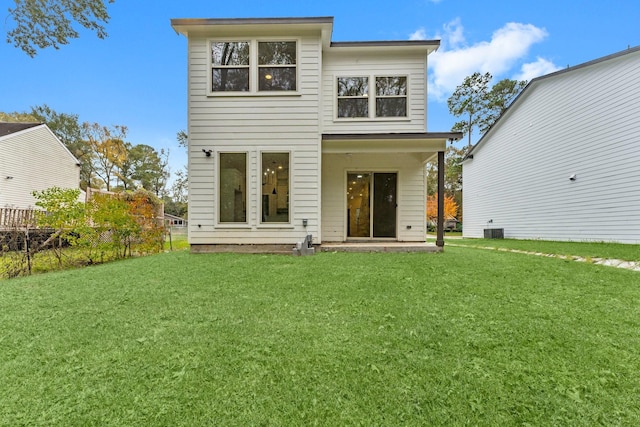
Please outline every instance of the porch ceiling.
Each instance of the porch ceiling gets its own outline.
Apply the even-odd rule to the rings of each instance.
[[[423,133],[405,133],[383,134],[322,134],[322,152],[327,154],[354,153],[420,153],[424,155],[430,155],[439,151],[445,151],[447,141],[452,140],[456,140],[462,138],[462,134],[453,132],[432,133],[427,132]]]

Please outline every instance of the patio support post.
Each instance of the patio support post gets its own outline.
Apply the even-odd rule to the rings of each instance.
[[[437,168],[438,174],[438,182],[437,193],[438,197],[437,216],[437,231],[436,246],[440,247],[444,247],[444,174],[445,170],[444,151],[438,151],[438,164]]]

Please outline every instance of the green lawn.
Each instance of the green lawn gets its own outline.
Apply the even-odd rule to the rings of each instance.
[[[630,271],[513,253],[449,247],[441,254],[370,254],[322,253],[309,257],[222,254],[196,255],[179,251],[74,270],[0,281],[0,426],[72,426],[321,425],[325,426],[492,425],[637,425],[640,421],[640,273]]]
[[[548,254],[567,255],[572,255],[593,258],[602,258],[619,259],[629,261],[640,261],[640,245],[607,243],[601,242],[563,242],[532,240],[500,239],[452,239],[445,242],[455,245],[461,245],[477,247],[489,247],[507,249],[513,249],[532,252],[540,252]]]

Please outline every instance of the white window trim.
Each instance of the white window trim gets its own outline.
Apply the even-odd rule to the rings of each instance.
[[[334,91],[333,91],[335,102],[335,118],[338,120],[368,120],[371,116],[371,75],[359,74],[360,75],[353,74],[355,75],[341,76],[336,76],[334,80]],[[368,117],[338,117],[338,104],[339,99],[359,99],[362,98],[367,98],[368,102]],[[342,78],[367,78],[368,80],[367,84],[368,88],[368,92],[361,97],[347,96],[342,97],[338,96],[338,88],[339,90],[338,80]]]
[[[251,56],[251,40],[245,39],[226,38],[222,39],[211,39],[207,40],[207,61],[208,65],[207,82],[207,94],[210,96],[218,96],[222,95],[233,96],[237,96],[241,94],[246,94],[251,92],[251,70],[253,59]],[[213,64],[212,55],[212,44],[217,42],[226,42],[233,43],[248,42],[250,51],[249,64],[248,66],[249,70],[249,92],[237,91],[213,91],[212,84],[212,73],[214,67],[220,67]],[[220,68],[245,68],[245,66],[224,66]]]
[[[208,65],[207,86],[207,97],[264,97],[301,96],[300,87],[300,63],[301,39],[288,37],[261,37],[257,38],[213,38],[207,39],[207,61]],[[296,42],[296,91],[260,91],[258,83],[259,66],[258,61],[258,42],[269,42],[271,41],[275,42],[282,41],[287,41]],[[211,51],[211,44],[215,42],[248,42],[250,51],[249,56],[249,91],[212,91],[212,71],[213,67]]]
[[[410,76],[407,74],[388,73],[384,74],[371,74],[367,75],[361,74],[345,74],[335,75],[333,79],[333,91],[332,93],[334,108],[333,120],[337,122],[349,122],[392,121],[399,121],[403,122],[410,121],[410,99],[411,95],[410,86]],[[347,78],[351,77],[367,77],[369,80],[369,92],[367,96],[369,100],[368,110],[369,112],[369,117],[338,117],[338,78]],[[407,86],[406,105],[406,116],[392,117],[376,117],[376,100],[377,100],[375,84],[378,77],[405,77]]]
[[[256,183],[259,189],[256,200],[257,212],[258,219],[257,224],[257,228],[285,228],[287,229],[294,228],[292,220],[293,208],[292,208],[294,199],[293,195],[292,176],[292,160],[293,158],[291,150],[276,150],[273,149],[269,150],[258,150],[258,161],[259,165],[258,170],[258,179]],[[262,184],[263,168],[262,159],[264,153],[282,154],[286,153],[289,157],[289,170],[288,174],[289,196],[289,204],[288,208],[289,212],[289,222],[262,222]]]
[[[249,185],[251,172],[250,169],[250,152],[247,151],[221,150],[216,152],[215,167],[216,172],[215,175],[217,182],[215,186],[215,203],[216,215],[215,228],[226,228],[230,229],[235,228],[243,228],[241,229],[251,228],[250,223],[250,206]],[[245,172],[245,222],[220,222],[221,197],[221,167],[220,156],[223,154],[245,154]]]

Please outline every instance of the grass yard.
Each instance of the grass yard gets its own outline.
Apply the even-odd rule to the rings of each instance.
[[[531,240],[501,239],[458,239],[447,241],[453,245],[462,245],[476,247],[489,247],[507,249],[513,249],[532,252],[540,252],[549,254],[564,255],[572,255],[590,258],[601,258],[618,259],[628,261],[640,261],[640,245],[597,242],[566,242]]]
[[[441,254],[379,254],[321,253],[311,257],[223,254],[195,255],[180,251],[75,270],[0,281],[0,425],[71,426],[321,425],[325,426],[470,425],[637,425],[640,421],[640,274],[630,271],[513,253],[449,247]]]

